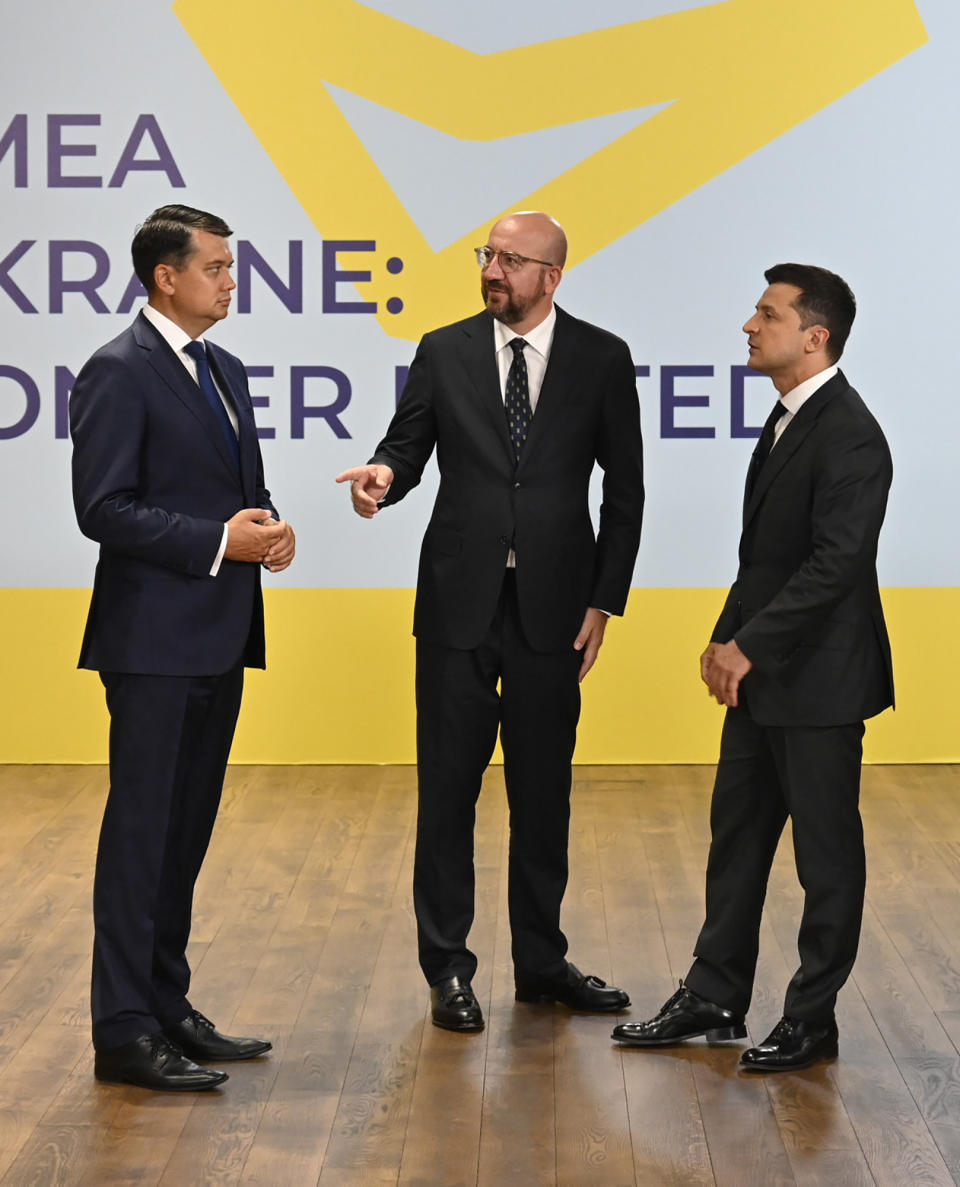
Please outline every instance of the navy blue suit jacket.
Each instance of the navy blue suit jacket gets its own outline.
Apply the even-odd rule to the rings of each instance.
[[[133,325],[93,355],[78,375],[70,397],[74,502],[80,530],[101,546],[79,666],[111,672],[188,676],[221,675],[241,661],[248,666],[265,666],[260,566],[224,559],[216,578],[209,575],[222,538],[223,524],[242,508],[260,506],[274,513],[263,479],[262,463],[245,372],[239,359],[208,342],[211,364],[221,388],[230,395],[239,421],[240,472],[220,423],[185,367],[155,328],[141,314]]]

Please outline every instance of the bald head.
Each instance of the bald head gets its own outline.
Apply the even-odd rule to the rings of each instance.
[[[567,252],[567,239],[562,227],[556,219],[543,212],[525,211],[513,213],[499,220],[491,229],[490,242],[494,242],[495,237],[509,237],[511,241],[523,241],[527,246],[526,250],[519,247],[514,250],[537,259],[545,260],[562,269],[565,264]]]

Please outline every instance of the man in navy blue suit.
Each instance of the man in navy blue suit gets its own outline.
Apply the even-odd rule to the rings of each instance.
[[[70,400],[74,501],[80,530],[101,546],[79,666],[100,672],[110,714],[110,787],[100,836],[94,887],[95,932],[91,999],[96,1077],[161,1090],[211,1089],[228,1077],[197,1062],[246,1059],[265,1053],[269,1041],[225,1036],[187,1000],[191,972],[186,957],[194,887],[214,825],[241,698],[244,667],[265,667],[260,565],[276,572],[286,568],[295,556],[295,533],[275,512],[265,481],[246,375],[240,360],[203,339],[206,331],[227,316],[234,287],[228,225],[216,216],[182,205],[157,209],[138,230],[131,246],[135,271],[148,292],[148,302],[131,327],[94,354],[78,375]]]

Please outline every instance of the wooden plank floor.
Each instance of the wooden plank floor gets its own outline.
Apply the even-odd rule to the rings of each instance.
[[[609,1042],[610,1019],[513,1003],[506,905],[504,796],[500,771],[491,771],[477,813],[477,920],[471,940],[482,961],[475,984],[489,1024],[480,1036],[455,1035],[431,1027],[416,958],[410,896],[416,774],[409,768],[233,768],[197,897],[193,944],[194,1002],[226,1031],[267,1035],[275,1045],[270,1058],[231,1067],[223,1091],[182,1097],[96,1083],[88,1034],[91,871],[107,773],[100,767],[0,767],[0,1186],[12,1185],[322,1187],[680,1187],[948,1187],[960,1180],[960,769],[948,767],[872,767],[863,772],[869,882],[861,955],[839,1005],[841,1059],[798,1074],[764,1078],[737,1072],[739,1044],[625,1052]],[[635,1018],[655,1012],[687,968],[700,917],[712,770],[704,767],[578,768],[576,774],[565,925],[575,963],[631,991]],[[779,1016],[783,990],[793,968],[800,897],[788,845],[783,845],[770,886],[749,1036],[758,1042]]]

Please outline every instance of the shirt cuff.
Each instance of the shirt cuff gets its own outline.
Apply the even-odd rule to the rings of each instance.
[[[223,526],[223,531],[220,545],[215,559],[209,573],[211,577],[217,577],[226,550],[228,539],[228,526],[225,522]]]

